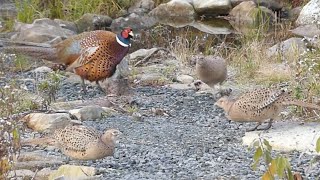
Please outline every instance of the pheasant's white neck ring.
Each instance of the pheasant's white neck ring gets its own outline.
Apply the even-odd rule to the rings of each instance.
[[[131,46],[131,42],[130,44],[127,44],[121,41],[118,36],[116,36],[116,40],[121,46],[126,47]]]

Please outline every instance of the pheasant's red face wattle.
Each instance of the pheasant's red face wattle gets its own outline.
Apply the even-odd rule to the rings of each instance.
[[[122,37],[126,39],[127,38],[132,38],[133,37],[133,33],[131,28],[127,28],[123,30],[121,34]]]

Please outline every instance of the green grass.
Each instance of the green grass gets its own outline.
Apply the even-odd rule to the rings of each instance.
[[[33,1],[25,0],[16,0],[15,2],[18,12],[17,17],[18,21],[27,23],[31,23],[34,19],[42,17],[37,8],[39,5],[39,0],[31,0]]]
[[[2,22],[1,26],[0,27],[0,32],[11,32],[15,29],[12,28],[14,28],[15,20],[13,19],[1,19],[0,17],[0,22]]]
[[[15,1],[18,11],[17,19],[22,22],[31,23],[34,19],[47,17],[52,19],[56,18],[60,19],[73,21],[79,19],[83,14],[88,13],[94,13],[103,15],[107,15],[113,18],[117,17],[120,10],[127,10],[136,0],[93,0],[95,1],[89,0],[69,0],[65,1],[57,0],[17,0]],[[169,1],[167,0],[156,0],[155,3],[156,5]]]
[[[32,66],[27,57],[23,55],[16,55],[16,57],[13,63],[14,63],[13,71],[16,72],[23,72],[29,70]]]

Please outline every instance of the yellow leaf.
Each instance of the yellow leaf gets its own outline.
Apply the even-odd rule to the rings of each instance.
[[[262,176],[262,180],[274,180],[273,176],[271,176],[269,172],[267,172]]]
[[[4,159],[0,160],[0,174],[2,175],[6,173],[10,168],[9,162],[8,159]]]
[[[318,152],[319,154],[320,150],[320,137],[319,137],[316,143],[316,152]]]
[[[14,140],[19,139],[19,133],[18,128],[14,128],[13,132],[12,130],[13,136],[13,138],[16,139]]]
[[[274,158],[271,162],[271,163],[269,167],[269,172],[272,174],[270,175],[274,175],[276,172],[277,167],[277,163],[275,159]]]
[[[259,146],[256,150],[256,151],[253,157],[254,161],[256,161],[261,157],[263,152],[262,153],[262,148],[260,147]]]

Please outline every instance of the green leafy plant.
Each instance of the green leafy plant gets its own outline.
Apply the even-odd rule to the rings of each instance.
[[[259,160],[263,159],[265,164],[266,164],[267,168],[266,172],[262,175],[262,180],[271,180],[275,179],[275,177],[288,179],[289,180],[293,180],[293,175],[291,171],[291,167],[289,162],[287,158],[280,155],[277,155],[274,159],[271,154],[272,150],[272,147],[266,139],[263,139],[259,138],[258,140],[254,142],[255,152],[253,158],[254,162],[252,166],[253,169],[256,169],[257,165],[262,161]]]
[[[131,115],[136,112],[138,112],[139,109],[135,106],[129,106],[127,109],[128,113]]]
[[[3,117],[7,117],[13,114],[15,114],[26,111],[33,110],[38,108],[37,104],[30,99],[26,98],[24,94],[26,90],[20,88],[15,81],[12,81],[11,83],[3,87],[0,87],[0,118]]]
[[[320,86],[318,82],[320,81],[320,54],[318,49],[311,49],[299,55],[299,59],[298,57],[294,62],[293,61],[291,66],[295,73],[295,77],[291,83],[293,91],[294,89],[294,94],[296,98],[300,99],[304,99],[310,102],[314,103],[313,100],[317,98],[320,93]],[[311,117],[316,118],[314,119],[319,119],[319,117],[316,113],[312,111],[308,111],[304,109],[300,109],[299,114],[300,115]]]
[[[316,152],[318,152],[319,154],[320,150],[320,136],[317,140],[316,145]]]
[[[0,18],[0,32],[9,32],[13,31],[13,29],[15,21],[14,19],[4,19],[4,20]]]
[[[51,102],[56,100],[56,93],[58,92],[61,81],[61,74],[58,72],[52,72],[48,74],[47,78],[42,81],[38,86],[38,90],[41,95],[44,99],[44,104],[46,107],[51,104]]]
[[[6,179],[7,174],[14,166],[14,159],[19,152],[20,148],[20,132],[22,128],[18,122],[24,113],[35,109],[39,107],[30,100],[26,99],[24,95],[25,90],[20,88],[17,83],[14,81],[0,88],[0,179]]]
[[[37,8],[38,8],[40,0],[16,0],[15,2],[17,9],[18,13],[17,14],[17,19],[21,22],[30,23],[35,19],[41,17],[40,14],[40,13]]]
[[[30,69],[31,68],[31,64],[26,56],[22,55],[16,55],[16,57],[14,61],[14,64],[13,71],[17,72],[18,71],[22,72]]]
[[[6,118],[4,119],[0,118],[0,178],[2,179],[6,179],[7,174],[12,168],[14,164],[13,160],[15,156],[19,153],[20,147],[20,138],[19,127],[17,124],[18,119]]]

